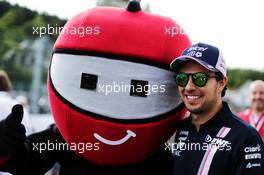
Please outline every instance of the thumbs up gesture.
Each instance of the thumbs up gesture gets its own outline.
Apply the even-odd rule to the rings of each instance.
[[[25,125],[21,124],[23,117],[23,109],[22,105],[16,105],[12,108],[12,112],[7,116],[7,118],[1,121],[0,122],[0,156],[5,156],[9,155],[15,151],[16,151],[18,147],[22,145],[26,139],[26,134],[25,136],[26,131],[24,126]]]

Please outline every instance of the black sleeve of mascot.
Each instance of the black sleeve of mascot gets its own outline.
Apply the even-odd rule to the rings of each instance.
[[[140,169],[143,171],[139,173],[145,175],[151,174],[149,175],[171,175],[173,174],[172,169],[173,171],[173,154],[172,156],[171,152],[167,151],[162,147],[161,149],[152,156],[142,163],[139,164],[139,169]]]
[[[145,161],[130,165],[122,166],[112,166],[114,167],[103,166],[97,165],[87,161],[76,155],[65,157],[63,162],[61,162],[60,173],[62,175],[71,175],[75,174],[82,175],[134,175],[172,175],[173,157],[171,153],[167,151],[166,152],[164,148],[162,148],[153,155],[147,159]]]
[[[56,142],[62,138],[57,130],[56,126],[54,124],[49,127],[49,128],[45,130],[31,135],[27,137],[26,141],[17,151],[12,154],[8,160],[0,169],[0,170],[9,172],[15,175],[42,175],[46,173],[54,164],[56,162],[56,158],[57,152],[53,150],[44,149],[40,151],[41,145],[40,147],[41,143],[43,145],[48,143]],[[44,148],[44,146],[41,147]]]

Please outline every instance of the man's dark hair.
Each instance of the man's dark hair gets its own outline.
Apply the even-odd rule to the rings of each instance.
[[[217,72],[215,73],[216,75],[216,80],[219,81],[223,79],[224,77],[221,72]],[[222,97],[224,97],[226,93],[227,88],[227,84],[222,91],[221,94]]]

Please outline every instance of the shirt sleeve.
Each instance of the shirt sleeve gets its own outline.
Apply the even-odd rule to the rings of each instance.
[[[256,134],[249,137],[243,141],[239,147],[235,152],[233,156],[232,170],[231,174],[234,175],[263,175],[264,173],[264,148],[263,143],[259,136]]]

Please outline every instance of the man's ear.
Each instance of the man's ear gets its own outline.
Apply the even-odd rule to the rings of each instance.
[[[227,86],[228,81],[228,77],[225,76],[222,80],[219,81],[220,92],[221,91],[222,92],[225,87],[226,86]]]

